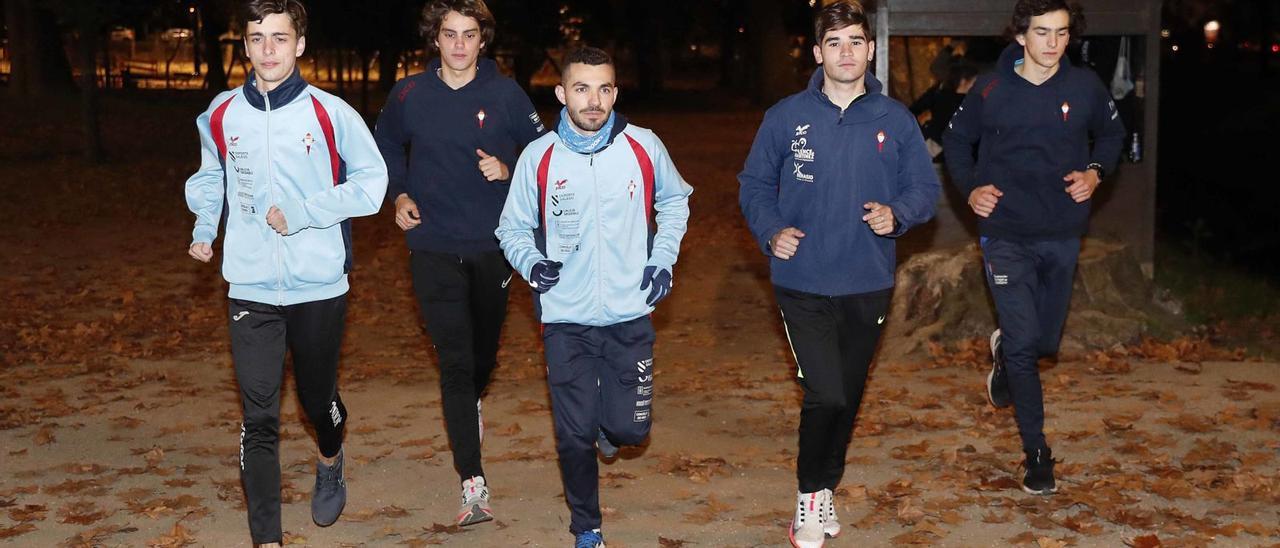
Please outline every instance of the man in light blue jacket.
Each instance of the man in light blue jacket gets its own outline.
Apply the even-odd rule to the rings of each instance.
[[[578,547],[602,546],[596,447],[607,459],[616,454],[618,445],[636,445],[647,437],[652,418],[654,329],[648,316],[672,288],[672,272],[689,216],[688,199],[693,190],[678,173],[661,141],[649,130],[628,124],[623,116],[612,111],[617,92],[613,63],[605,51],[587,47],[570,52],[563,61],[562,83],[555,90],[564,106],[557,129],[530,143],[519,158],[496,233],[508,261],[533,286],[535,311],[542,324],[559,459],[566,498],[572,513],[570,529]]]
[[[377,213],[388,183],[387,168],[362,117],[341,100],[306,83],[295,66],[305,47],[306,11],[297,0],[251,0],[244,11],[245,47],[254,69],[245,86],[219,94],[197,121],[202,147],[201,168],[186,182],[186,200],[196,219],[189,256],[209,263],[220,220],[226,223],[222,273],[229,285],[229,325],[232,355],[244,411],[239,462],[246,495],[251,536],[255,545],[278,546],[282,539],[278,444],[280,393],[286,350],[292,352],[299,399],[316,433],[319,453],[311,516],[318,525],[328,526],[338,519],[346,500],[341,441],[347,414],[337,391],[337,374],[351,264],[350,218]]]

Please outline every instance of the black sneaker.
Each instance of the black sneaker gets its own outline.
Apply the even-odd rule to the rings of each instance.
[[[619,448],[610,441],[602,430],[599,433],[596,445],[602,457],[607,460],[615,457],[619,453]]]
[[[1023,490],[1029,494],[1040,495],[1049,495],[1057,491],[1054,475],[1054,463],[1051,450],[1047,447],[1026,452],[1026,460],[1024,465],[1026,470],[1022,485]]]
[[[1008,380],[1004,357],[1001,348],[1001,332],[998,328],[990,335],[990,344],[992,359],[992,368],[987,377],[987,393],[990,403],[997,408],[1004,408],[1010,406],[1010,397]]]
[[[314,491],[311,502],[311,506],[313,521],[321,527],[326,527],[336,522],[344,509],[347,493],[344,474],[344,452],[340,450],[333,465],[327,466],[321,462],[317,462],[317,471]]]

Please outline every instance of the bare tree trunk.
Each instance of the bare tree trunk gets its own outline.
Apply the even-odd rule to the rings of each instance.
[[[223,52],[219,39],[222,33],[227,31],[230,23],[224,2],[217,0],[201,0],[199,9],[203,23],[201,42],[203,49],[203,56],[207,65],[205,84],[206,89],[215,90],[224,90],[228,88],[228,76],[222,66]]]
[[[97,76],[96,46],[99,39],[99,26],[93,13],[87,10],[78,19],[79,35],[78,44],[79,60],[81,75],[80,79],[81,107],[84,135],[84,159],[90,163],[101,163],[104,159],[104,154],[98,119]]]
[[[361,100],[361,107],[360,111],[362,115],[366,115],[369,111],[369,93],[370,71],[372,60],[367,52],[362,52],[359,56],[361,63],[361,86],[360,90]]]
[[[55,17],[48,9],[37,7],[33,0],[5,0],[5,18],[9,31],[11,66],[10,89],[13,94],[20,96],[36,96],[52,91],[70,91],[73,87],[71,71],[57,26]]]

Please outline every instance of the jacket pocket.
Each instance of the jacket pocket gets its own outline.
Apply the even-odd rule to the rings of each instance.
[[[229,216],[224,245],[222,271],[224,279],[231,284],[242,285],[256,285],[273,288],[278,276],[278,265],[273,254],[273,234],[266,232],[265,226],[258,226],[258,221],[243,218],[234,214]]]
[[[343,276],[346,257],[346,248],[341,235],[341,224],[322,229],[309,228],[284,238],[282,246],[285,272],[284,286],[288,289],[311,284],[329,284],[337,282]]]

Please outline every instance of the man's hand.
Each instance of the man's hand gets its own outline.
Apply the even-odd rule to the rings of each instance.
[[[544,259],[539,261],[532,267],[529,280],[529,284],[534,291],[541,294],[548,291],[558,283],[560,276],[559,269],[563,266],[561,262]]]
[[[400,194],[395,201],[395,221],[397,226],[403,231],[407,231],[421,224],[420,215],[416,203],[406,194]]]
[[[789,260],[797,252],[800,241],[805,235],[802,231],[794,227],[786,227],[773,236],[770,241],[770,248],[774,256],[783,260]]]
[[[196,260],[207,263],[211,260],[213,253],[211,244],[207,242],[197,242],[190,245],[188,252],[189,256]]]
[[[488,181],[503,181],[508,180],[510,176],[508,167],[497,158],[480,149],[475,150],[480,159],[478,163],[478,168]]]
[[[652,307],[669,295],[673,284],[671,273],[665,269],[659,269],[655,266],[650,265],[645,267],[642,277],[642,282],[640,286],[640,290],[650,289],[650,292],[646,299],[646,305]]]
[[[968,200],[968,204],[975,213],[981,217],[985,218],[989,217],[994,210],[1000,198],[1004,195],[998,188],[991,184],[988,184],[974,189],[970,194]]]
[[[896,220],[891,207],[877,202],[867,202],[863,207],[869,212],[862,217],[862,220],[867,223],[874,233],[878,235],[884,236],[893,232],[896,226]]]
[[[1093,193],[1101,182],[1096,171],[1092,169],[1084,171],[1073,171],[1064,176],[1063,180],[1071,183],[1064,189],[1072,198],[1076,203],[1080,203],[1090,199]]]
[[[288,235],[288,228],[287,221],[282,211],[273,205],[269,210],[266,217],[266,221],[271,228],[281,235]]]

